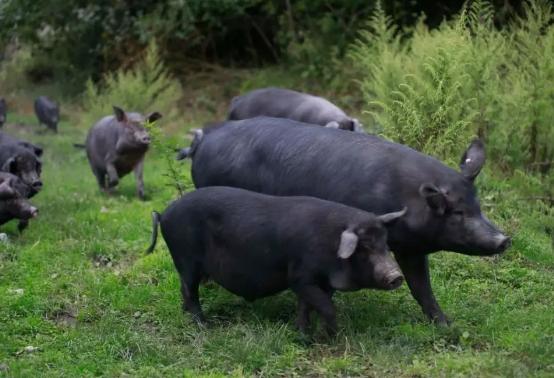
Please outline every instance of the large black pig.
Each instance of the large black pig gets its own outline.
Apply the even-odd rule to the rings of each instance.
[[[326,99],[321,97],[288,89],[270,87],[254,90],[243,95],[233,98],[229,111],[228,120],[238,120],[252,118],[259,116],[264,116],[285,118],[332,128],[338,128],[352,131],[363,132],[363,129],[359,121],[346,115],[344,111]]]
[[[184,303],[183,309],[189,311],[198,322],[204,320],[198,297],[198,288],[202,277],[209,277],[230,291],[249,300],[269,296],[290,288],[297,294],[299,307],[297,324],[303,332],[308,325],[311,308],[319,313],[325,321],[328,333],[334,334],[336,330],[336,315],[331,297],[334,290],[348,291],[370,288],[390,290],[397,288],[404,280],[387,247],[385,224],[393,222],[404,215],[405,210],[378,216],[339,204],[310,197],[275,197],[230,187],[211,187],[199,189],[182,197],[171,204],[163,214],[153,213],[153,239],[148,251],[152,251],[156,243],[158,222],[181,279],[181,287]]]
[[[431,157],[400,144],[389,142],[375,136],[307,125],[284,119],[261,117],[252,119],[225,123],[222,127],[206,129],[201,140],[196,139],[192,155],[192,176],[196,187],[218,185],[233,186],[274,195],[307,195],[338,202],[378,214],[390,212],[406,206],[410,208],[408,214],[389,228],[388,242],[396,257],[413,295],[429,318],[441,324],[449,323],[433,295],[430,281],[427,254],[444,249],[471,255],[490,255],[502,252],[510,245],[510,238],[505,235],[482,214],[473,181],[486,161],[483,143],[475,140],[463,155],[459,173]]]

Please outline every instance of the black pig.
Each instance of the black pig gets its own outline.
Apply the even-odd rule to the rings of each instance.
[[[28,187],[28,197],[32,197],[40,191],[42,187],[42,182],[40,178],[42,167],[42,163],[32,148],[18,143],[6,143],[4,144],[0,144],[0,171],[11,173],[19,177]]]
[[[183,309],[189,311],[198,322],[204,320],[198,297],[198,289],[201,279],[208,276],[231,292],[248,300],[269,296],[290,288],[298,297],[298,326],[303,332],[309,324],[309,312],[314,309],[325,320],[327,331],[331,334],[336,333],[336,312],[331,298],[334,290],[350,291],[368,288],[391,290],[397,288],[403,281],[399,268],[387,249],[385,224],[390,223],[403,216],[406,210],[378,216],[339,204],[310,197],[275,197],[229,187],[210,187],[196,190],[173,202],[162,215],[153,213],[153,240],[148,252],[152,251],[156,243],[158,222],[181,279],[181,290],[184,301]]]
[[[59,106],[57,103],[45,96],[40,96],[35,100],[34,107],[35,113],[40,125],[44,124],[51,130],[55,132],[59,131],[58,130],[59,114],[60,113]]]
[[[411,210],[408,214],[389,228],[388,243],[393,250],[413,295],[429,318],[441,324],[448,323],[433,294],[430,281],[427,254],[442,250],[447,250],[473,255],[490,255],[503,252],[510,244],[510,239],[488,220],[481,211],[474,183],[485,161],[484,144],[476,139],[462,156],[459,173],[439,161],[406,146],[361,133],[349,133],[278,118],[259,117],[252,119],[224,123],[222,127],[206,129],[201,140],[197,141],[192,156],[192,176],[196,187],[220,185],[232,186],[274,195],[307,195],[341,203],[378,214],[386,213],[406,206]]]
[[[19,219],[18,229],[21,233],[28,225],[29,219],[36,217],[38,214],[38,209],[30,204],[26,198],[29,196],[28,190],[28,186],[23,183],[17,176],[4,172],[0,172],[0,225],[1,225],[13,219]]]
[[[43,153],[42,147],[40,147],[30,142],[13,137],[5,133],[0,132],[0,147],[10,145],[10,144],[17,145],[24,147],[30,150],[35,154],[37,158],[41,157]]]

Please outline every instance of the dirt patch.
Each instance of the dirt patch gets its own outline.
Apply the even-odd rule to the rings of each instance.
[[[64,328],[72,328],[76,326],[78,322],[77,317],[77,311],[70,309],[61,309],[54,312],[48,316],[48,319],[52,321],[57,325]]]
[[[65,313],[57,314],[59,315],[55,318],[55,322],[59,325],[65,327],[74,327],[77,325],[77,321],[76,317],[72,314],[64,312]]]
[[[113,262],[111,257],[109,256],[101,255],[97,255],[93,257],[93,265],[98,268],[103,267],[110,268],[113,266]]]

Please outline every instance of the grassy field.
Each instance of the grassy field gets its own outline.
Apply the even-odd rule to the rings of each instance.
[[[122,180],[117,195],[109,198],[99,192],[83,151],[74,148],[71,143],[83,141],[86,131],[65,120],[60,126],[60,135],[38,134],[33,115],[29,111],[10,116],[10,122],[28,126],[7,126],[7,131],[45,146],[43,191],[31,201],[40,208],[40,215],[20,237],[14,222],[1,226],[0,231],[9,234],[10,243],[0,245],[0,376],[186,376],[364,376],[389,377],[440,376],[554,376],[554,267],[552,209],[526,197],[532,195],[533,180],[522,173],[506,181],[489,169],[478,180],[484,211],[514,238],[513,246],[503,257],[483,258],[444,253],[431,256],[433,286],[439,303],[454,322],[448,329],[429,325],[405,285],[395,292],[365,291],[336,295],[340,332],[336,339],[327,340],[319,330],[310,342],[301,339],[294,328],[295,300],[291,292],[249,303],[210,282],[203,286],[200,298],[211,325],[200,330],[181,310],[178,278],[165,244],[161,241],[152,255],[143,254],[150,240],[150,211],[163,209],[176,195],[164,176],[165,159],[154,151],[148,154],[145,170],[147,202],[136,200],[132,175]],[[188,162],[180,167],[191,191]]]

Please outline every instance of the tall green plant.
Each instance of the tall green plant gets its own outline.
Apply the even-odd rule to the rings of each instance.
[[[447,160],[454,159],[473,136],[485,138],[491,156],[506,169],[524,168],[545,173],[550,170],[554,156],[554,127],[552,127],[554,94],[554,32],[552,6],[544,0],[529,0],[525,6],[525,13],[503,29],[494,28],[494,13],[491,1],[475,0],[453,22],[444,22],[437,30],[429,30],[421,21],[410,36],[400,43],[397,31],[381,9],[377,9],[351,50],[351,56],[364,76],[359,83],[367,104],[366,110],[372,117],[377,126],[376,131],[387,137]]]
[[[106,114],[111,114],[112,105],[117,105],[127,110],[143,112],[156,110],[163,114],[165,122],[175,119],[176,102],[182,97],[182,90],[179,83],[169,75],[161,61],[156,45],[152,43],[148,48],[143,59],[136,64],[132,69],[118,71],[105,75],[100,83],[96,84],[91,80],[87,81],[83,102],[86,113],[82,120],[87,127]]]

